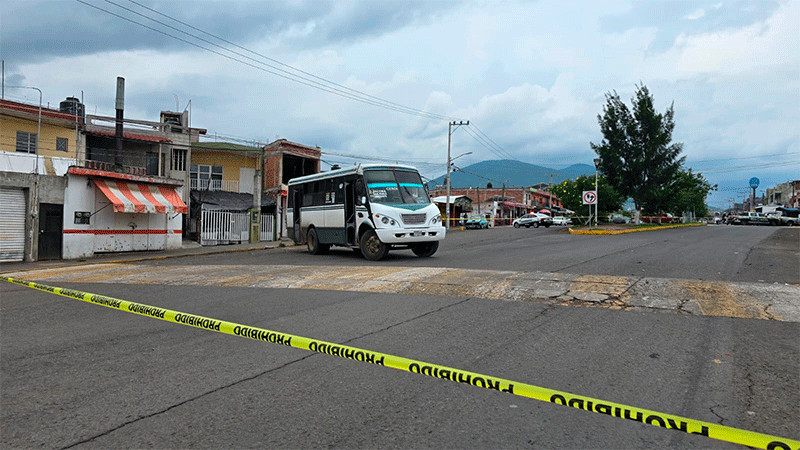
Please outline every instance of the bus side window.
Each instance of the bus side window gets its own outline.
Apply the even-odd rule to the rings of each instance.
[[[362,197],[366,196],[363,179],[360,178],[356,180],[354,192],[355,192],[355,204],[363,207]]]

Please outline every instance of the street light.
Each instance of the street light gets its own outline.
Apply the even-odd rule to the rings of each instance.
[[[30,89],[38,91],[39,95],[39,103],[36,140],[35,155],[35,175],[33,178],[33,186],[31,196],[31,200],[30,211],[32,219],[32,225],[29,230],[28,235],[31,243],[29,253],[27,256],[31,261],[34,260],[34,248],[38,246],[38,240],[36,240],[37,235],[34,230],[38,230],[39,226],[38,218],[39,208],[38,186],[39,176],[38,169],[40,141],[41,139],[41,122],[42,100],[42,92],[40,88],[25,86],[8,86],[15,88]]]
[[[596,158],[593,160],[595,167],[595,223],[595,227],[598,227],[598,213],[599,195],[598,176],[598,172],[599,166],[601,161],[600,158]]]
[[[457,158],[471,153],[471,152],[463,154],[451,159],[451,138],[453,131],[452,127],[455,126],[456,128],[463,125],[469,125],[469,121],[461,121],[457,122],[453,121],[448,123],[448,141],[447,164],[447,183],[446,206],[446,229],[450,230],[450,189],[451,191],[450,174],[452,161]]]

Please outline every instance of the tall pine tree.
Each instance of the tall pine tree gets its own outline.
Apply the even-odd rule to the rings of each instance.
[[[653,214],[665,210],[670,205],[670,196],[674,194],[672,187],[676,181],[685,157],[680,157],[683,143],[672,143],[672,132],[674,128],[674,113],[672,104],[663,115],[656,112],[653,105],[653,98],[645,85],[638,86],[630,110],[615,91],[606,94],[606,104],[598,118],[603,138],[600,144],[589,143],[600,159],[599,169],[605,176],[610,184],[621,194],[633,199],[636,208]]]

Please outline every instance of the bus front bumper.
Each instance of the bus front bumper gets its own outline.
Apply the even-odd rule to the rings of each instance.
[[[445,239],[446,229],[440,226],[438,227],[433,227],[409,229],[375,229],[381,242],[388,244],[403,244],[423,242],[439,241]]]

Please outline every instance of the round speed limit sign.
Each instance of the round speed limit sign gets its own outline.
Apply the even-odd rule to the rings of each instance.
[[[585,205],[591,205],[596,203],[597,202],[597,198],[596,191],[583,191],[582,196],[584,206]]]

